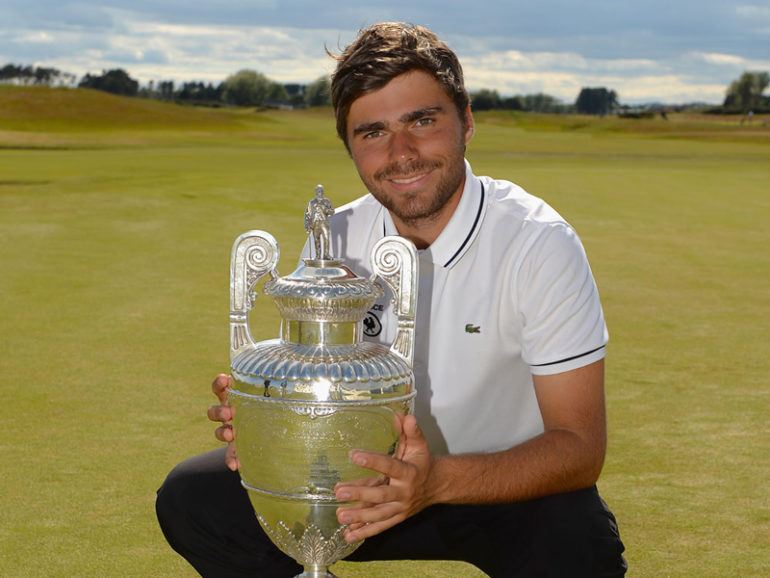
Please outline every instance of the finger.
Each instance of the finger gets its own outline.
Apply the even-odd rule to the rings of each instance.
[[[233,381],[231,376],[224,374],[219,374],[212,383],[212,391],[219,399],[223,404],[227,402],[228,389],[232,386]]]
[[[381,485],[387,483],[387,479],[382,476],[375,476],[377,477],[372,477],[354,480],[343,482],[338,482],[335,486],[334,490],[340,489],[347,486],[353,487],[362,486],[374,486]]]
[[[397,505],[393,504],[384,504],[373,508],[368,508],[359,512],[357,517],[343,513],[338,516],[340,523],[348,526],[345,533],[346,541],[351,542],[357,541],[377,534],[396,525],[406,518]],[[346,524],[343,520],[351,518],[351,522]]]
[[[217,422],[229,422],[233,419],[235,411],[234,407],[227,405],[216,405],[208,408],[207,412],[207,416],[209,420]]]
[[[405,415],[401,413],[394,413],[393,418],[393,424],[397,434],[401,434],[403,430],[403,422],[405,418]]]
[[[417,465],[421,468],[429,467],[431,459],[430,449],[428,443],[421,430],[414,415],[410,415],[405,418],[404,423],[404,450],[400,459],[405,462]]]
[[[424,436],[421,429],[418,424],[415,416],[410,414],[404,418],[403,425],[403,431],[406,439],[421,442],[425,440]]]
[[[355,523],[357,524],[352,524],[348,525],[347,530],[353,532],[365,526],[367,524],[361,523]]]
[[[361,525],[354,530],[349,529],[345,531],[344,536],[347,543],[354,543],[376,535],[391,528],[400,522],[402,520],[387,520],[382,522],[370,523]]]
[[[401,506],[396,502],[388,502],[383,504],[374,504],[362,505],[358,504],[354,506],[338,508],[336,512],[338,520],[341,524],[349,526],[353,529],[358,526],[382,521],[398,515],[402,512]]]
[[[365,502],[356,502],[348,505],[344,505],[339,507],[336,511],[349,510],[358,510],[366,508],[374,507],[376,504]]]
[[[398,487],[387,485],[379,485],[377,486],[344,486],[335,490],[335,497],[340,502],[360,502],[366,504],[374,504],[379,505],[385,503],[398,501],[402,498],[403,491]],[[352,507],[360,510],[363,506],[360,504]]]
[[[236,456],[236,452],[234,444],[229,443],[225,454],[225,462],[229,469],[233,471],[237,471],[240,467],[240,463]]]
[[[406,467],[402,461],[386,455],[360,450],[352,450],[350,454],[352,461],[358,466],[379,472],[389,478],[399,478],[404,472]]]
[[[395,452],[393,456],[397,459],[403,459],[406,449],[406,440],[403,429],[403,423],[405,416],[400,413],[394,413],[393,424],[397,434],[398,434],[398,441]]]
[[[231,443],[235,438],[235,431],[232,425],[228,424],[225,424],[215,429],[215,436],[219,441]]]

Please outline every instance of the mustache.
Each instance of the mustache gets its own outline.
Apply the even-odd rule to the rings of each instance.
[[[441,168],[442,164],[439,160],[417,160],[404,163],[393,163],[374,173],[374,179],[381,180],[409,176],[418,173]]]

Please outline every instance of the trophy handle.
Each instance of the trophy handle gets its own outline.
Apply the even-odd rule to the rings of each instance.
[[[278,245],[273,236],[263,231],[253,230],[240,235],[234,243],[231,255],[230,286],[230,355],[231,361],[244,349],[255,345],[248,323],[248,313],[253,307],[257,295],[255,289],[259,280],[269,273],[274,278],[279,277],[276,268],[280,254]]]
[[[373,274],[372,281],[377,276],[387,283],[394,295],[393,304],[398,320],[397,334],[390,350],[405,358],[411,367],[413,363],[414,349],[414,333],[416,310],[418,275],[418,257],[416,247],[411,241],[399,236],[387,236],[380,240],[375,246],[372,252],[371,259]]]

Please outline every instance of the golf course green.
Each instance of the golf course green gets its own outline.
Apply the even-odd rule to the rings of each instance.
[[[169,470],[185,457],[219,446],[206,415],[213,376],[228,369],[229,257],[233,239],[248,229],[268,230],[281,244],[281,274],[292,272],[305,237],[301,215],[318,182],[336,207],[361,195],[364,187],[335,132],[331,108],[285,111],[195,108],[83,90],[0,86],[0,464],[0,577],[177,576],[197,575],[165,542],[154,515],[155,492]],[[467,156],[477,174],[512,180],[553,205],[580,233],[598,283],[610,333],[606,385],[610,444],[598,488],[618,518],[632,577],[762,576],[770,566],[770,183],[770,117],[760,115],[742,125],[739,117],[670,113],[667,120],[488,112],[476,114],[476,131]],[[484,576],[470,565],[446,562],[339,563],[332,570],[341,578]],[[251,317],[255,339],[277,338],[280,318],[269,299],[260,298]]]

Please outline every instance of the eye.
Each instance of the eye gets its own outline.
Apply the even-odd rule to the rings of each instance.
[[[364,134],[363,137],[365,139],[373,139],[381,136],[384,134],[380,131],[372,131]]]
[[[415,124],[419,127],[429,125],[434,123],[435,121],[433,118],[429,117],[419,119]]]

